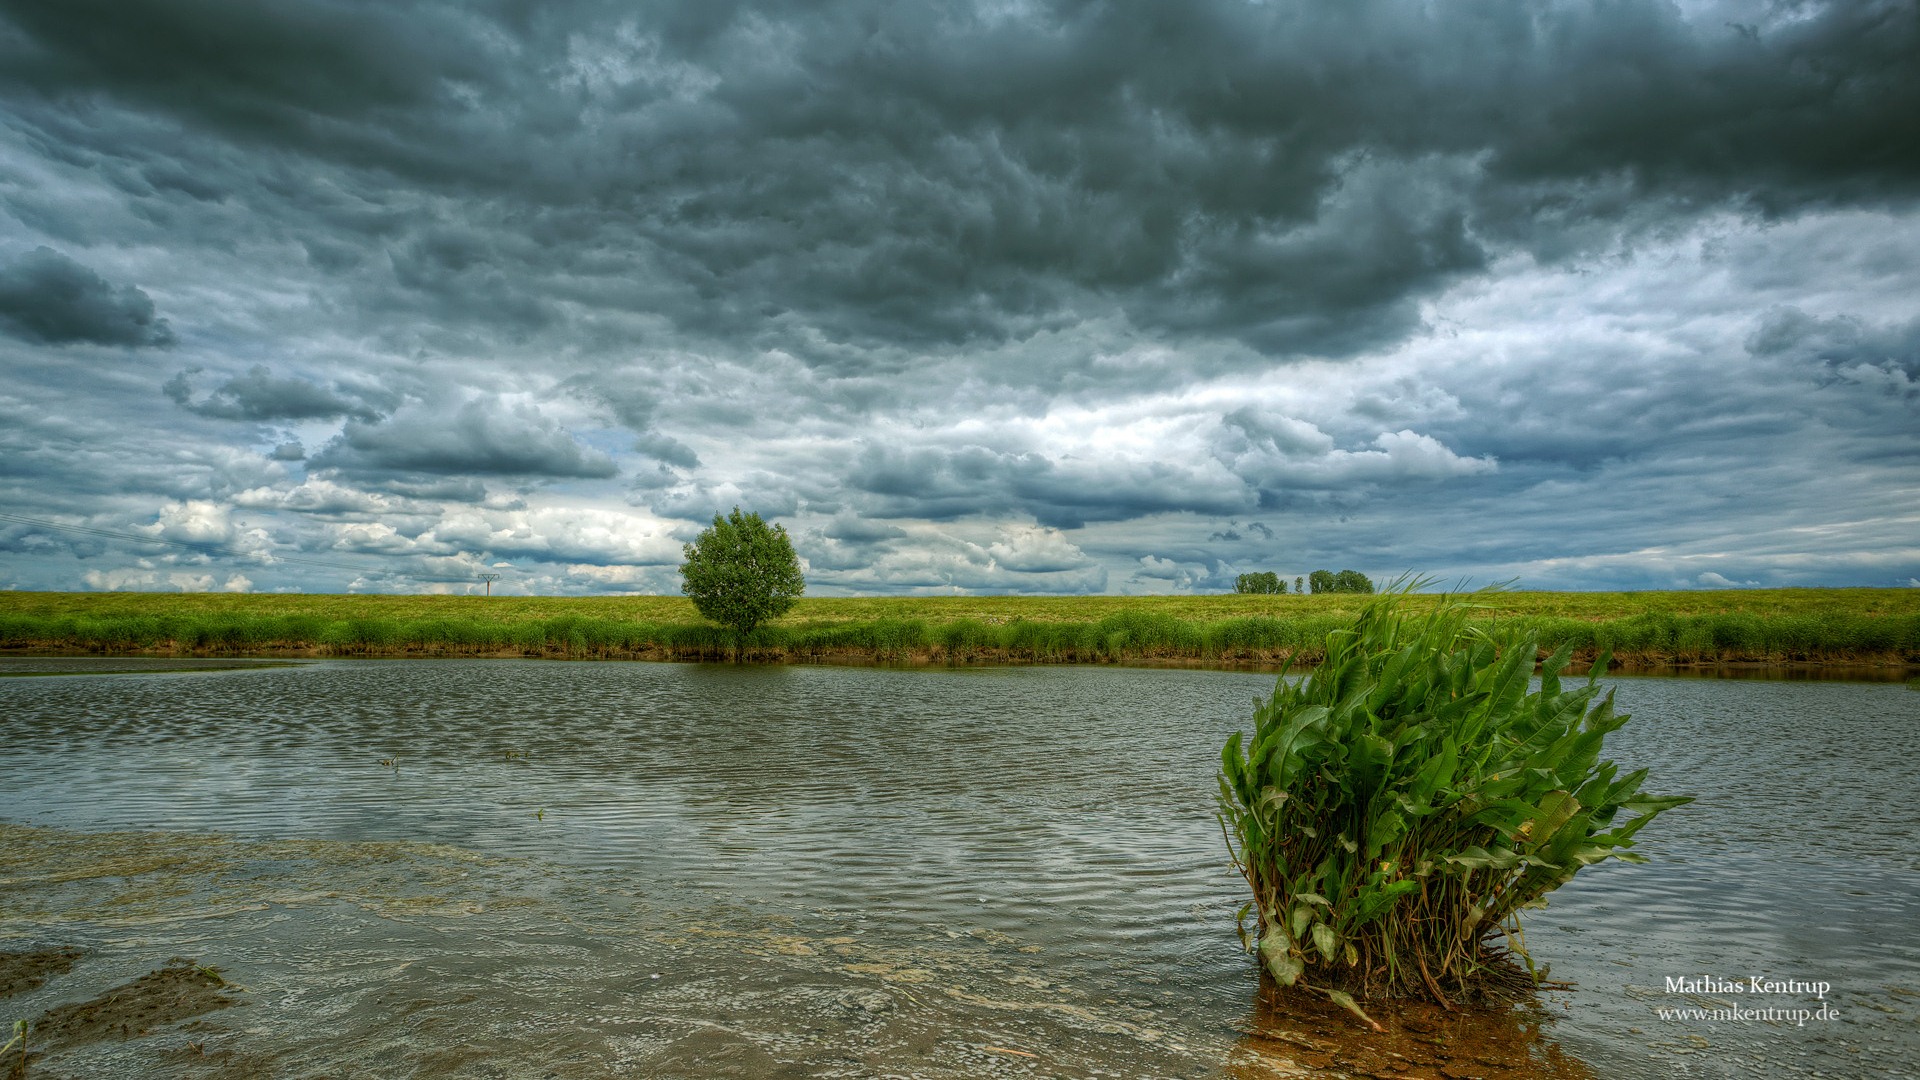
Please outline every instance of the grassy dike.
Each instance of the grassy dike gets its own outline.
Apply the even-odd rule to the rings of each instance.
[[[536,657],[583,659],[719,659],[732,657],[733,634],[702,620],[683,597],[572,598],[357,595],[0,592],[0,652],[181,656]],[[1216,595],[1152,597],[916,597],[804,599],[787,617],[750,635],[745,658],[770,662],[1075,663],[1256,664],[1320,660],[1328,631],[1350,624],[1365,598],[1351,595],[1269,596]],[[1570,643],[1578,660],[1609,648],[1623,665],[1643,668],[1727,663],[1920,664],[1920,589],[1841,589],[1607,593],[1512,592],[1480,597],[1475,622],[1517,621],[1549,650]]]

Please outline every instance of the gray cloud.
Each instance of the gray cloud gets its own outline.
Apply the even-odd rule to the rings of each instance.
[[[1901,324],[1873,325],[1845,315],[1820,319],[1792,306],[1769,311],[1745,343],[1748,351],[1759,358],[1793,354],[1817,361],[1832,370],[1833,378],[1879,386],[1896,397],[1920,394],[1920,316]]]
[[[908,8],[856,0],[800,11],[776,4],[670,4],[635,13],[591,3],[557,7],[535,20],[513,6],[247,4],[146,0],[102,17],[88,5],[12,5],[14,92],[53,125],[64,92],[83,87],[137,113],[165,115],[234,143],[397,176],[430,198],[413,228],[371,206],[359,223],[405,234],[380,241],[395,283],[426,302],[526,334],[602,321],[567,304],[661,314],[684,333],[759,336],[835,364],[859,355],[806,349],[808,340],[928,346],[1021,338],[1111,306],[1142,331],[1224,333],[1271,354],[1357,352],[1418,330],[1417,300],[1485,266],[1497,243],[1564,255],[1645,225],[1649,207],[1753,206],[1775,215],[1811,205],[1910,198],[1920,187],[1920,80],[1909,61],[1920,34],[1912,5],[1892,1],[1802,5],[1789,12],[1731,4],[1692,20],[1655,2],[1433,14],[1423,4],[1049,3],[998,14],[964,5]],[[337,230],[301,239],[335,269],[359,261]],[[209,198],[225,181],[196,172]],[[64,125],[66,139],[106,138]]]
[[[367,402],[295,377],[275,377],[267,367],[258,364],[242,375],[227,380],[198,402],[192,400],[191,372],[182,371],[162,385],[163,392],[175,403],[199,415],[222,419],[254,421],[332,419],[350,415],[370,422],[379,415]],[[291,460],[297,460],[305,454],[296,454]]]
[[[683,469],[698,469],[700,462],[697,453],[683,442],[655,429],[659,392],[630,376],[616,374],[572,378],[562,385],[571,394],[609,409],[617,421],[635,433],[634,449],[664,465]],[[661,468],[656,472],[663,477],[675,476],[670,469]]]
[[[843,515],[832,520],[828,527],[821,531],[824,536],[836,540],[867,544],[906,538],[908,534],[902,529],[896,526],[855,516]]]
[[[128,101],[213,123],[239,137],[298,140],[333,137],[349,148],[359,142],[348,131],[329,123],[385,115],[389,121],[409,109],[455,102],[450,82],[482,80],[490,69],[483,26],[445,7],[426,6],[406,16],[378,4],[273,2],[257,4],[206,0],[157,0],[127,5],[90,0],[59,4],[8,3],[4,12],[20,35],[7,41],[10,81],[47,92],[104,90]]]
[[[156,317],[154,306],[147,294],[132,286],[114,286],[92,270],[43,245],[0,264],[0,330],[31,342],[58,345],[76,343],[134,346],[164,346],[175,339],[166,319]]]
[[[319,0],[0,1],[0,252],[0,343],[0,501],[123,530],[200,503],[258,520],[277,545],[456,575],[498,559],[545,591],[673,588],[663,560],[714,514],[738,505],[787,520],[822,590],[1213,590],[1247,569],[1428,569],[1557,585],[1865,584],[1920,576],[1909,523],[1885,506],[1920,483],[1920,288],[1920,10],[1906,0],[1614,0],[1473,9],[1395,0],[1326,4],[1234,0],[903,4],[685,0],[654,4]],[[0,584],[76,583],[78,551],[16,536],[0,564]],[[71,364],[84,345],[173,347],[168,367]],[[88,565],[105,585],[164,587],[172,570]],[[342,587],[284,566],[254,582]]]
[[[755,471],[737,482],[709,483],[678,483],[669,489],[658,491],[645,501],[650,510],[664,518],[704,524],[735,506],[752,507],[767,518],[790,516],[799,512],[802,498],[796,488],[805,483],[804,479]]]
[[[440,401],[405,405],[390,417],[377,421],[348,420],[339,436],[311,458],[312,468],[339,470],[348,474],[383,476],[419,474],[450,477],[477,476],[520,478],[610,478],[619,469],[606,453],[580,444],[557,423],[529,404],[511,404],[496,398],[476,397],[456,405]],[[446,490],[431,481],[416,497],[437,497],[426,492]]]
[[[1164,463],[1105,463],[1089,466],[1064,463],[1038,452],[994,449],[984,446],[897,448],[869,444],[845,479],[849,488],[867,495],[866,511],[880,517],[949,520],[968,516],[1022,514],[1051,527],[1076,528],[1091,520],[1118,520],[1167,511],[1225,512],[1243,504],[1240,492],[1194,484],[1191,470]]]

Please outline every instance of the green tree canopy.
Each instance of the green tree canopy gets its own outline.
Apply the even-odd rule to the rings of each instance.
[[[1342,570],[1336,573],[1324,570],[1316,570],[1309,575],[1308,582],[1312,593],[1347,593],[1370,594],[1375,592],[1374,584],[1363,574],[1354,570]]]
[[[765,622],[784,614],[804,591],[804,579],[791,542],[782,525],[768,526],[757,513],[744,513],[736,506],[726,518],[715,515],[712,526],[683,548],[686,560],[681,567],[682,589],[702,615],[744,635]]]
[[[1238,575],[1233,591],[1242,594],[1283,594],[1286,590],[1285,583],[1275,572],[1257,572]]]

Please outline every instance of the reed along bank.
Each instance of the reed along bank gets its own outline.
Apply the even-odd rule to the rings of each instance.
[[[75,593],[0,592],[0,652],[50,654],[186,656],[523,657],[676,660],[746,659],[761,662],[1081,663],[1267,664],[1319,662],[1328,631],[1349,625],[1367,598],[1349,594],[1257,596],[809,598],[784,618],[745,637],[704,621],[684,598],[656,596],[586,598],[418,595]],[[1550,651],[1569,644],[1578,662],[1611,650],[1617,665],[1639,669],[1734,664],[1920,666],[1920,589],[1796,589],[1618,593],[1506,592],[1474,597],[1476,623],[1518,624]]]

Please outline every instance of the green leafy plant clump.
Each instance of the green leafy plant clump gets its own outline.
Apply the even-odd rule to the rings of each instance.
[[[1539,643],[1533,635],[1469,623],[1475,604],[1455,596],[1409,613],[1402,599],[1417,583],[1402,583],[1368,604],[1351,627],[1328,634],[1325,662],[1296,684],[1283,677],[1270,700],[1257,704],[1252,737],[1230,736],[1221,754],[1220,813],[1230,852],[1255,895],[1241,917],[1257,910],[1257,933],[1248,943],[1276,981],[1316,989],[1359,1013],[1355,998],[1416,997],[1440,1002],[1530,991],[1545,978],[1526,951],[1518,916],[1586,867],[1610,858],[1640,862],[1631,838],[1658,814],[1692,799],[1642,795],[1645,769],[1618,776],[1616,764],[1600,759],[1604,738],[1627,721],[1597,684],[1605,657],[1582,684],[1565,688],[1558,677],[1570,661],[1567,647],[1545,661],[1537,690],[1530,688]]]

